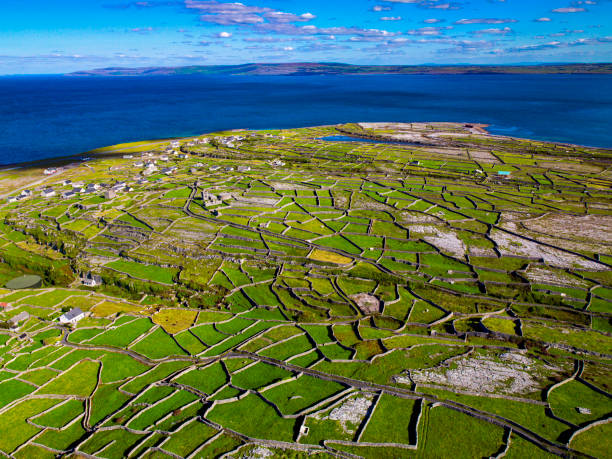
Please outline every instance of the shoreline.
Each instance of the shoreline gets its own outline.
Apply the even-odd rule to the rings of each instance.
[[[88,162],[83,160],[84,157],[99,158],[116,156],[126,150],[137,148],[139,144],[150,145],[169,142],[173,140],[188,140],[203,136],[222,132],[255,131],[277,130],[273,127],[264,129],[252,129],[244,128],[207,132],[191,136],[181,137],[172,137],[156,139],[145,139],[105,146],[82,152],[64,156],[4,164],[0,165],[0,173],[12,170],[44,168],[51,166],[56,167],[65,167],[73,164],[76,166]],[[487,129],[492,125],[485,123],[467,123],[440,121],[435,121],[431,123],[448,123],[465,125],[470,125],[474,135],[483,135],[498,138],[505,138],[523,141],[532,141],[574,148],[580,148],[594,150],[612,151],[612,147],[600,147],[547,140],[541,140],[533,138],[525,138],[492,133]],[[328,124],[315,126],[303,126],[296,128],[281,128],[284,129],[299,129],[299,128],[340,126],[343,124]],[[358,136],[351,132],[349,135],[375,140],[385,140],[385,137],[371,136]],[[109,149],[114,146],[129,145],[122,148]],[[398,143],[410,143],[412,142],[397,140]],[[424,146],[429,145],[424,142]]]

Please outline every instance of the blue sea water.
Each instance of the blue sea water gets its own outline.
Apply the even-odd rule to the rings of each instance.
[[[128,141],[194,135],[223,129],[246,128],[256,129],[297,127],[359,121],[453,121],[491,124],[492,133],[612,148],[612,77],[608,75],[453,75],[283,76],[190,76],[104,78],[100,77],[30,76],[0,78],[0,164],[77,154],[94,148]]]

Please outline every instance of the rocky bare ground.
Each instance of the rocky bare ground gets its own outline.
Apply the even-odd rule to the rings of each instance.
[[[422,237],[425,241],[438,247],[444,252],[449,253],[456,257],[462,257],[466,251],[466,247],[462,240],[458,238],[454,232],[434,225],[413,225],[409,227],[411,236],[418,237]]]
[[[365,293],[360,293],[349,296],[357,305],[363,314],[367,315],[376,313],[380,312],[380,300],[375,296],[371,294]]]
[[[354,433],[353,427],[359,425],[366,415],[373,401],[373,395],[364,393],[354,396],[345,401],[340,405],[331,410],[330,415],[320,418],[321,420],[328,419],[338,421],[341,425],[344,431],[348,433]]]
[[[396,381],[400,383],[410,383],[409,378],[417,384],[439,385],[465,391],[504,394],[508,395],[527,394],[541,389],[546,376],[557,373],[560,369],[556,367],[549,366],[518,352],[507,352],[499,355],[486,355],[466,356],[442,366],[431,369],[411,370],[408,376],[397,376]]]

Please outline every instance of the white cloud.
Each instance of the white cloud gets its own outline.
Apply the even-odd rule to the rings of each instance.
[[[586,10],[585,8],[571,7],[564,7],[566,8],[561,8],[553,9],[552,12],[557,13],[570,13],[585,12]]]
[[[474,18],[472,19],[462,19],[455,21],[455,24],[463,25],[466,24],[495,24],[514,23],[519,22],[515,19],[507,18]]]

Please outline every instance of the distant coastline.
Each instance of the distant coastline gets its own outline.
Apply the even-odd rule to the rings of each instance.
[[[109,77],[126,76],[151,76],[199,74],[208,75],[285,75],[386,75],[390,74],[405,75],[450,75],[477,74],[481,75],[492,74],[612,74],[612,63],[584,64],[499,65],[444,65],[440,66],[432,65],[357,65],[338,63],[251,63],[238,65],[196,66],[172,67],[153,67],[131,68],[115,67],[78,71],[66,75],[73,76],[105,76]]]

